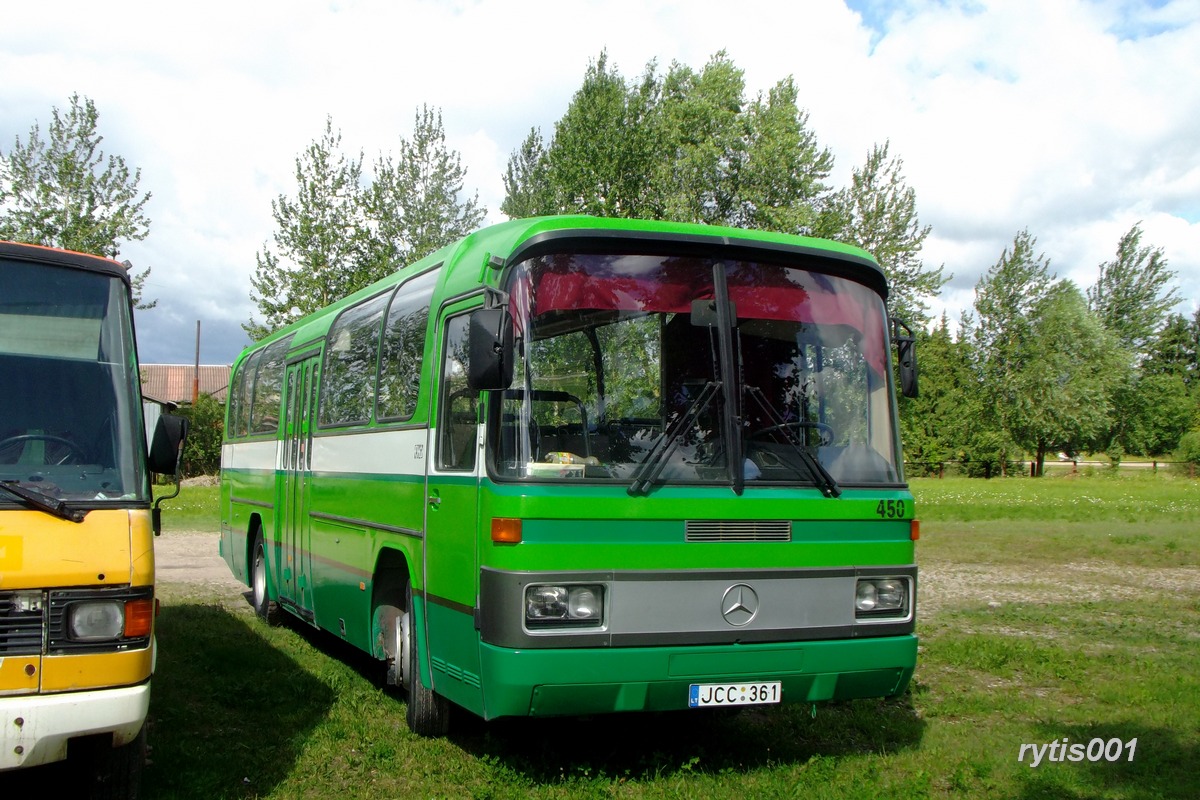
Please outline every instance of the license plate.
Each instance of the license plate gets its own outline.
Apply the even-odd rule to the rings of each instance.
[[[695,708],[700,707],[771,704],[781,703],[782,694],[780,681],[773,682],[739,683],[707,684],[691,684],[689,692],[689,707]]]

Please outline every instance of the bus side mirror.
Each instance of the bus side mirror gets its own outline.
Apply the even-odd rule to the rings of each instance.
[[[916,355],[916,340],[908,326],[896,318],[892,318],[893,328],[893,341],[896,347],[899,366],[899,374],[902,394],[906,397],[915,398],[919,395],[918,369]]]
[[[475,390],[497,390],[509,388],[513,377],[513,320],[507,309],[499,307],[478,310],[471,315],[468,339],[468,387]]]
[[[178,415],[162,414],[158,419],[148,455],[147,464],[151,472],[159,474],[172,474],[176,485],[173,494],[161,496],[157,499],[152,510],[152,526],[155,537],[161,534],[161,502],[179,495],[183,449],[187,436],[189,423],[187,419]]]
[[[183,445],[187,436],[188,420],[180,415],[161,414],[157,423],[149,452],[148,466],[153,473],[178,476],[182,458]]]

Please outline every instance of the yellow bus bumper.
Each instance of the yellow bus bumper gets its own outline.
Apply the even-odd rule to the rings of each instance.
[[[112,733],[114,746],[124,745],[135,739],[144,724],[148,712],[150,697],[150,685],[149,681],[141,685],[119,688],[46,695],[0,697],[0,770],[34,766],[66,759],[69,740],[82,736]]]

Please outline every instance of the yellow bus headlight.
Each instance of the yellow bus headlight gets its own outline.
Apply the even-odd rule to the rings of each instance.
[[[125,628],[124,602],[106,600],[75,603],[68,610],[68,632],[71,639],[77,641],[104,641],[120,638]]]

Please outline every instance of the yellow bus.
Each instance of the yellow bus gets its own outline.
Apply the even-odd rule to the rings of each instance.
[[[186,424],[181,418],[162,414],[148,454],[134,339],[130,284],[125,268],[108,259],[25,244],[0,242],[0,772],[68,760],[71,779],[80,781],[76,797],[136,797],[145,753],[145,728],[155,656],[154,623],[156,613],[153,535],[158,529],[158,508],[151,508],[151,472],[177,475]]]

